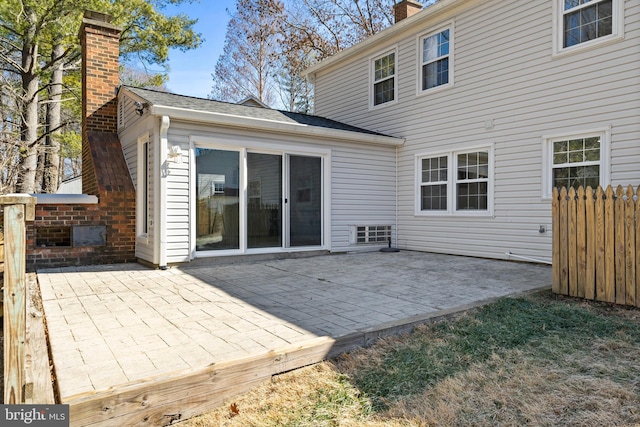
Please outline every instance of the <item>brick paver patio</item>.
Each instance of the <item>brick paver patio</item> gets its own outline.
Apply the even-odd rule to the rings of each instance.
[[[359,331],[401,325],[404,320],[540,288],[551,288],[550,266],[403,251],[398,253],[365,253],[243,263],[215,266],[185,266],[161,271],[134,264],[76,267],[39,271],[38,275],[61,399],[89,391],[100,390],[152,376],[267,352],[285,345],[301,343],[320,336],[337,338]]]

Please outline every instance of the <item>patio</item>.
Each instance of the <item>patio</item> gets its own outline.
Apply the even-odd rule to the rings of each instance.
[[[373,253],[338,255],[205,266],[186,265],[161,271],[134,264],[76,267],[38,271],[38,276],[48,329],[59,394],[62,402],[71,404],[71,425],[165,425],[220,404],[225,398],[244,391],[273,374],[306,365],[371,342],[381,336],[410,330],[415,325],[486,303],[494,298],[552,287],[550,266],[405,251],[397,253]]]

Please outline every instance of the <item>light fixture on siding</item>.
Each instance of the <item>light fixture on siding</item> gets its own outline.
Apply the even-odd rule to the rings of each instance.
[[[169,147],[169,149],[167,155],[167,160],[178,164],[182,164],[182,151],[180,147],[176,145]]]
[[[150,105],[147,103],[143,103],[136,101],[134,101],[134,103],[135,111],[138,116],[142,116],[144,114],[144,110]]]

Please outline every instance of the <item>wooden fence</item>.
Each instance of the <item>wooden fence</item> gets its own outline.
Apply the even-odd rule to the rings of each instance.
[[[552,288],[554,293],[595,300],[640,307],[640,194],[640,185],[634,193],[633,187],[629,186],[625,189],[619,185],[615,191],[609,186],[606,191],[599,187],[594,191],[589,187],[585,188],[553,190],[552,210],[553,232],[553,277]]]

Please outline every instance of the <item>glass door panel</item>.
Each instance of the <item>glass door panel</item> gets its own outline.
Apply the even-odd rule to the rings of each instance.
[[[282,247],[282,155],[277,155],[253,153],[249,152],[247,156],[247,248]]]
[[[289,246],[320,246],[322,242],[322,159],[318,157],[312,157],[289,155]]]
[[[240,249],[239,199],[240,153],[236,151],[229,151],[213,149],[196,148],[196,189],[197,193],[196,214],[196,251],[210,250]]]

